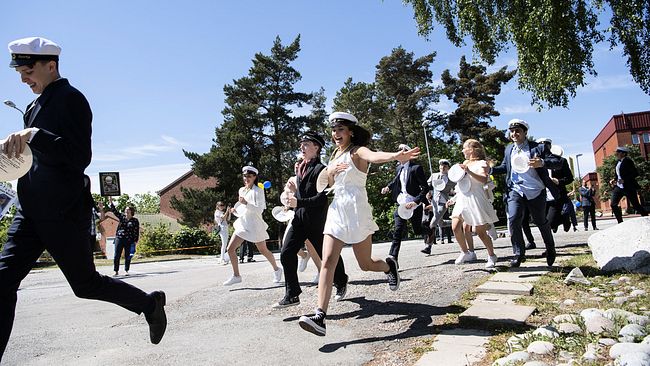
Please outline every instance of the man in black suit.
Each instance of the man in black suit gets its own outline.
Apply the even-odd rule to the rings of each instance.
[[[519,267],[521,262],[525,261],[525,244],[522,232],[522,224],[525,210],[528,209],[533,220],[541,232],[546,249],[547,264],[551,266],[554,262],[556,254],[554,241],[549,222],[546,218],[546,188],[555,199],[559,199],[559,192],[556,185],[550,179],[547,169],[556,169],[561,168],[561,163],[559,158],[551,153],[549,149],[543,144],[528,140],[527,136],[528,128],[528,123],[519,119],[512,119],[508,125],[510,138],[513,142],[506,147],[503,162],[498,166],[492,168],[489,174],[506,174],[507,206],[510,234],[514,257],[510,263],[512,267]]]
[[[310,131],[303,135],[300,142],[300,149],[303,155],[303,161],[296,166],[296,184],[288,183],[286,188],[294,194],[288,196],[289,206],[295,208],[295,214],[290,227],[286,233],[280,256],[285,277],[285,295],[273,308],[282,308],[300,304],[299,296],[302,292],[299,284],[297,272],[298,266],[297,254],[304,245],[306,240],[309,240],[316,250],[318,255],[322,257],[323,233],[327,215],[327,199],[326,192],[318,192],[316,187],[319,174],[327,167],[320,162],[320,153],[325,143],[324,139],[316,133]],[[339,258],[334,276],[334,285],[336,289],[335,300],[340,301],[345,297],[347,290],[348,276],[346,275],[342,258]]]
[[[392,196],[392,201],[399,205],[404,204],[407,209],[414,209],[413,214],[410,219],[414,232],[418,235],[422,234],[422,229],[421,225],[423,210],[421,202],[425,201],[427,192],[429,188],[423,168],[414,161],[409,161],[396,167],[396,174],[393,180],[386,185],[381,191],[382,195],[391,192]],[[397,262],[400,249],[403,234],[406,229],[407,221],[399,216],[397,208],[394,213],[394,219],[395,223],[392,244],[388,254]],[[398,149],[406,151],[411,149],[407,145],[401,144]]]
[[[12,60],[10,64],[20,75],[22,81],[39,97],[31,103],[24,117],[25,129],[8,135],[1,152],[11,157],[20,156],[28,144],[33,152],[33,164],[29,172],[18,180],[18,197],[21,204],[8,231],[8,238],[0,257],[0,359],[4,352],[12,329],[19,286],[45,249],[51,254],[78,297],[112,302],[138,314],[144,313],[149,324],[151,343],[159,343],[165,331],[167,322],[164,310],[165,294],[161,290],[148,294],[124,282],[100,274],[96,271],[88,238],[92,200],[89,185],[84,183],[84,170],[91,161],[91,109],[83,94],[69,84],[68,80],[60,77],[58,69],[59,46],[45,38],[31,37],[9,43]]]
[[[619,224],[623,222],[622,215],[622,211],[619,205],[620,200],[625,196],[629,204],[642,216],[647,216],[648,214],[638,200],[637,191],[640,188],[635,178],[639,175],[636,167],[632,159],[628,157],[629,149],[626,147],[618,147],[615,153],[618,161],[615,169],[617,178],[610,181],[613,188],[611,196],[611,208]]]

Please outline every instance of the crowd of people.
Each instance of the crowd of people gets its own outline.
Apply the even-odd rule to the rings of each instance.
[[[214,218],[222,242],[221,261],[232,266],[232,275],[222,284],[228,286],[243,282],[235,251],[244,243],[254,245],[272,267],[272,281],[279,284],[285,278],[285,294],[274,307],[283,308],[299,304],[301,292],[297,272],[304,269],[307,258],[312,258],[319,270],[317,307],[313,314],[301,316],[297,322],[304,330],[320,336],[327,334],[325,322],[332,291],[336,301],[346,298],[349,280],[341,254],[343,246],[350,245],[361,270],[384,273],[390,291],[397,291],[400,285],[399,260],[402,239],[410,220],[414,232],[423,236],[426,247],[421,251],[428,255],[438,238],[451,242],[452,231],[460,251],[455,263],[459,265],[477,260],[472,235],[477,235],[487,250],[486,267],[493,268],[498,262],[493,245],[498,217],[493,205],[494,176],[503,175],[506,181],[504,200],[513,255],[509,266],[518,267],[526,260],[526,250],[535,246],[523,240],[529,217],[540,231],[546,248],[544,255],[549,266],[553,265],[556,255],[553,234],[562,223],[565,230],[577,226],[572,204],[565,185],[574,180],[566,160],[552,151],[550,139],[531,140],[528,136],[529,124],[516,118],[508,122],[508,136],[511,140],[499,165],[488,159],[483,146],[478,140],[468,139],[462,143],[463,163],[453,164],[447,159],[439,159],[439,171],[426,178],[424,169],[416,162],[421,150],[401,144],[395,152],[381,152],[368,149],[372,134],[362,127],[354,114],[334,111],[328,118],[335,149],[326,165],[319,160],[326,141],[317,132],[307,131],[300,139],[301,161],[294,166],[295,176],[285,184],[283,207],[294,212],[282,242],[279,267],[265,242],[270,238],[262,214],[267,205],[264,190],[257,185],[259,170],[250,164],[242,168],[242,184],[233,207],[217,202]],[[10,65],[38,97],[29,107],[24,117],[25,129],[8,135],[1,152],[18,158],[28,144],[33,151],[34,163],[29,173],[18,180],[18,193],[21,205],[16,212],[0,260],[0,358],[4,351],[12,328],[19,285],[43,251],[48,250],[63,272],[77,296],[111,302],[137,313],[144,313],[150,328],[151,343],[158,344],[166,331],[165,292],[157,291],[148,294],[121,280],[99,274],[95,268],[88,239],[92,198],[84,170],[90,162],[92,113],[84,95],[58,74],[60,47],[48,39],[34,37],[13,41],[9,46],[12,57]],[[393,178],[380,192],[390,194],[395,205],[393,238],[388,256],[373,256],[372,235],[380,229],[374,220],[366,186],[370,164],[399,162]],[[616,179],[612,180],[612,207],[618,221],[623,221],[619,202],[623,196],[641,215],[647,215],[637,198],[636,169],[624,146],[617,149]],[[123,214],[111,207],[120,219],[121,237],[118,229],[118,253],[129,251],[138,238],[134,207],[128,207]],[[594,217],[594,189],[586,184],[578,190],[585,210],[585,231],[591,216],[592,229],[597,230]],[[231,215],[237,216],[230,236],[229,220]],[[120,256],[116,254],[114,271],[118,274]],[[130,256],[126,255],[126,270],[128,274]],[[54,230],[60,235],[43,235]],[[309,254],[302,253],[305,246]]]

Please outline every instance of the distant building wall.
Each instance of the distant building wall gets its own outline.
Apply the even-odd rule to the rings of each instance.
[[[160,213],[175,219],[177,220],[181,218],[181,214],[171,207],[171,197],[177,197],[177,199],[182,199],[181,187],[185,188],[204,189],[217,186],[217,178],[204,179],[197,176],[191,171],[189,171],[174,181],[164,188],[157,192],[160,197]]]

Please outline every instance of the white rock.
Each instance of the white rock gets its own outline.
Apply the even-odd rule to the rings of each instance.
[[[618,291],[614,293],[614,296],[619,297],[625,296],[625,292],[621,291]]]
[[[588,289],[590,290],[589,291],[594,293],[598,293],[603,291],[600,288],[596,287],[592,287]]]
[[[542,361],[531,361],[524,363],[523,366],[550,366],[549,364]]]
[[[627,319],[630,324],[638,324],[644,326],[650,323],[650,318],[646,315],[639,315],[633,314],[635,315],[628,316]]]
[[[567,276],[564,281],[565,284],[580,283],[578,284],[590,285],[591,281],[587,280],[584,275],[578,267],[574,267]]]
[[[598,344],[606,346],[611,346],[617,343],[618,343],[615,339],[609,338],[601,338],[598,340]]]
[[[628,297],[624,296],[620,296],[622,297],[615,297],[613,300],[614,303],[618,305],[622,305],[624,303],[628,301]]]
[[[615,360],[615,365],[624,366],[646,366],[650,365],[650,355],[640,352],[635,352],[633,353],[629,353],[622,355]]]
[[[622,276],[617,279],[621,282],[628,282],[632,279],[630,277],[626,276]]]
[[[603,292],[599,294],[600,296],[604,297],[608,297],[612,296],[611,293],[607,292]]]
[[[633,297],[637,297],[644,296],[646,295],[646,291],[638,289],[636,289],[631,292],[629,296]]]
[[[641,343],[644,344],[646,344],[650,345],[650,335],[647,336],[643,339]]]
[[[609,354],[610,358],[616,358],[624,354],[631,353],[639,352],[644,353],[650,355],[650,344],[636,343],[617,343],[610,348]]]
[[[572,323],[560,323],[557,328],[560,333],[565,334],[578,334],[582,333],[582,329],[579,325]]]
[[[510,362],[516,363],[519,362],[525,362],[529,360],[530,356],[528,352],[523,351],[519,351],[517,352],[511,353],[510,355],[506,356],[506,359]]]
[[[582,359],[590,361],[594,361],[598,359],[598,355],[597,346],[591,343],[587,345],[585,352],[582,356]]]
[[[561,314],[559,315],[558,315],[553,318],[553,322],[558,324],[561,323],[576,323],[579,318],[580,320],[580,315],[572,314]]]
[[[582,310],[580,313],[580,315],[585,321],[591,318],[597,317],[601,317],[605,314],[602,310],[595,308],[589,308]]]
[[[635,314],[631,312],[617,308],[612,308],[605,310],[603,315],[608,318],[613,320],[616,318],[628,319],[630,316],[634,316]]]
[[[559,333],[558,333],[557,329],[551,326],[547,326],[538,328],[534,331],[533,330],[533,335],[537,335],[546,337],[551,338],[555,338],[559,337]]]
[[[624,221],[624,222],[593,234],[587,240],[593,256],[599,267],[605,271],[625,270],[631,272],[646,273],[650,273],[650,217],[640,217]],[[623,281],[621,276],[618,281]]]
[[[636,338],[633,336],[629,336],[629,335],[627,336],[621,336],[618,338],[618,342],[621,343],[636,343]]]
[[[625,326],[619,331],[619,335],[625,337],[630,336],[636,338],[640,338],[646,336],[647,334],[643,326],[636,324],[629,324]]]
[[[600,302],[604,300],[604,298],[600,296],[594,296],[596,297],[592,297],[588,298],[588,301],[596,302]]]
[[[524,339],[525,335],[526,334],[516,334],[518,335],[511,336],[506,342],[508,346],[508,348],[511,352],[524,350],[523,349],[525,348],[522,346],[522,340]]]
[[[601,334],[600,333],[612,331],[614,329],[615,325],[613,321],[603,316],[599,316],[597,317],[592,317],[585,320],[585,327],[587,332],[595,334]]]
[[[619,285],[620,281],[615,279],[612,280],[607,283],[610,285],[616,286]]]
[[[533,341],[535,342],[531,342],[527,348],[528,353],[542,354],[541,355],[549,354],[553,353],[554,349],[554,345],[552,343],[544,341]]]
[[[567,299],[563,301],[563,305],[567,306],[571,306],[575,304],[575,300],[571,299]]]

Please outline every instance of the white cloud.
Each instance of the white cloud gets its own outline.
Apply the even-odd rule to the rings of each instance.
[[[188,161],[187,163],[170,164],[144,167],[120,170],[120,179],[122,193],[126,193],[132,196],[138,193],[145,193],[149,192],[154,193],[168,185],[191,169],[191,165]],[[99,185],[96,183],[99,181],[98,172],[88,172],[87,174],[91,177],[93,193],[99,193]]]
[[[505,106],[500,112],[505,115],[525,114],[532,113],[536,113],[537,109],[533,106],[529,104],[525,104],[527,105],[521,105]]]
[[[93,161],[100,162],[113,162],[131,160],[143,157],[144,156],[156,156],[163,152],[173,151],[186,144],[173,137],[162,135],[161,138],[164,142],[160,143],[153,143],[123,148],[115,150],[113,149],[108,149],[108,152],[104,152],[100,147],[98,153],[93,154]]]
[[[161,136],[162,139],[170,144],[180,146],[187,145],[186,143],[182,142],[175,138],[170,136],[164,135]]]
[[[626,74],[621,75],[607,76],[594,78],[588,81],[587,84],[582,88],[586,92],[597,92],[613,90],[618,89],[626,89],[631,88],[637,85],[632,79],[630,75]]]

